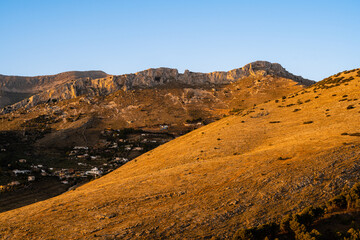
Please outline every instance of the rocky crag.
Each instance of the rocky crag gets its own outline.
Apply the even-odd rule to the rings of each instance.
[[[93,79],[105,77],[108,75],[101,71],[72,71],[70,72],[64,72],[59,74],[53,75],[37,76],[33,77],[11,76],[0,75],[0,108],[13,104],[20,101],[33,95],[40,94],[44,91],[46,96],[46,91],[50,89],[54,88],[62,84],[77,80],[86,79]]]
[[[0,113],[7,113],[23,107],[28,109],[39,104],[48,102],[74,98],[83,95],[92,96],[107,95],[119,90],[129,90],[139,88],[153,88],[161,86],[171,86],[176,85],[197,87],[206,86],[228,84],[249,77],[264,77],[269,75],[293,80],[303,85],[310,85],[315,82],[290,73],[279,64],[262,61],[256,61],[243,67],[226,72],[219,72],[203,73],[191,72],[187,70],[183,73],[179,73],[177,69],[163,68],[150,69],[132,74],[116,75],[108,75],[103,72],[71,72],[73,76],[69,76],[61,78],[59,76],[70,73],[64,73],[52,76],[37,77],[31,78],[20,78],[20,80],[14,81],[13,77],[0,76],[0,88],[2,91],[13,92],[29,93],[38,91],[39,92],[1,110]]]

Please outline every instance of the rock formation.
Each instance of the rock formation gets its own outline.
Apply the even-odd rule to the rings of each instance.
[[[85,78],[94,79],[100,78],[108,76],[107,74],[101,71],[72,71],[70,72],[64,72],[59,74],[53,75],[38,76],[32,77],[10,76],[0,75],[0,108],[1,108],[7,105],[13,104],[35,94],[51,89],[59,85],[79,79],[87,79]]]
[[[12,81],[10,77],[4,77],[0,78],[0,88],[4,91],[15,91],[16,88],[18,92],[25,91],[43,91],[10,106],[4,108],[0,113],[4,113],[24,107],[27,109],[36,105],[50,101],[57,101],[74,98],[82,95],[93,96],[106,95],[119,90],[126,90],[140,88],[152,88],[164,85],[173,84],[185,86],[194,86],[215,85],[228,84],[251,76],[260,78],[268,75],[290,79],[295,81],[303,85],[310,85],[315,82],[292,74],[285,70],[280,64],[263,61],[258,61],[245,65],[244,67],[225,72],[197,73],[186,70],[183,74],[179,73],[177,69],[163,68],[150,69],[132,74],[117,75],[107,75],[102,72],[71,72],[78,78],[72,77],[62,78],[58,81],[60,74],[53,76],[44,76],[36,83],[35,78],[22,78],[16,81]],[[61,73],[65,75],[70,73]]]

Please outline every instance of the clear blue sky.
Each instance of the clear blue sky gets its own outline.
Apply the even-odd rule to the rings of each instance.
[[[320,80],[339,71],[360,67],[360,0],[354,0],[319,0],[277,1],[185,0],[181,1],[165,0],[96,0],[0,0],[0,74],[13,75],[39,75],[52,74],[72,70],[102,70],[110,74],[121,74],[135,72],[153,67],[168,67],[204,72],[237,68],[256,60],[265,60],[279,63],[292,73],[316,80]]]

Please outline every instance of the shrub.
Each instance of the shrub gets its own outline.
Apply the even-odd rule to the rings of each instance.
[[[282,219],[280,223],[280,230],[284,232],[289,232],[291,230],[290,225],[290,221],[292,220],[292,216],[289,214],[284,217]]]
[[[233,240],[250,240],[255,239],[252,233],[251,234],[251,230],[247,229],[240,229],[242,230],[238,230],[233,237]]]
[[[232,111],[231,109],[229,113],[232,114],[239,113],[243,111],[243,109],[235,108],[232,109]]]
[[[360,183],[357,183],[352,187],[347,195],[347,198],[348,208],[356,208],[360,207]]]
[[[346,209],[347,207],[347,202],[346,197],[344,193],[341,194],[336,196],[330,200],[329,199],[328,206],[331,208]]]
[[[311,206],[306,208],[298,215],[298,221],[306,226],[308,226],[312,224],[315,220],[323,216],[324,214],[324,209],[320,207],[317,207],[315,208]]]
[[[345,239],[349,239],[354,240],[360,239],[360,231],[358,230],[354,230],[356,229],[352,228],[348,230],[347,234],[349,238],[345,238]]]
[[[275,236],[276,232],[277,234],[279,230],[279,226],[278,225],[274,223],[269,223],[271,224],[265,224],[261,225],[254,229],[252,233],[255,238],[258,239],[263,239],[270,236],[270,237]]]

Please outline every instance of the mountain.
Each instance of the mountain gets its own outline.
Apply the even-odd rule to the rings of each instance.
[[[102,78],[107,76],[107,74],[101,71],[87,71],[83,72],[79,71],[72,71],[70,72],[66,72],[55,75],[42,76],[30,77],[10,76],[0,75],[0,108],[13,104],[31,96],[35,94],[49,90],[62,84],[76,80],[83,79],[93,79]]]
[[[95,79],[87,78],[79,78],[75,80],[68,79],[62,83],[50,88],[43,86],[44,91],[3,109],[3,123],[0,127],[0,131],[43,131],[44,123],[49,130],[41,139],[37,139],[35,146],[41,148],[40,152],[47,151],[53,152],[58,148],[66,148],[78,145],[88,145],[93,146],[98,144],[100,132],[107,128],[119,129],[126,128],[136,128],[158,130],[160,125],[166,125],[173,134],[180,135],[194,128],[213,121],[226,115],[234,113],[259,103],[286,95],[294,91],[298,91],[315,82],[291,74],[278,64],[259,61],[228,72],[194,73],[187,71],[183,74],[179,74],[177,70],[167,68],[151,69],[136,73]],[[40,118],[47,118],[45,122]]]
[[[9,112],[24,107],[27,109],[34,106],[51,101],[57,101],[75,98],[82,95],[91,96],[107,95],[116,91],[123,89],[123,90],[151,88],[156,88],[160,86],[190,86],[204,86],[228,84],[250,76],[257,77],[264,77],[269,75],[276,77],[287,78],[304,85],[312,85],[314,82],[292,74],[286,71],[281,65],[263,61],[258,61],[244,66],[244,67],[226,72],[214,72],[206,74],[202,73],[196,73],[186,70],[183,74],[179,74],[178,69],[160,68],[147,70],[133,74],[128,74],[116,76],[106,74],[102,72],[69,72],[51,76],[35,77],[31,78],[21,77],[12,77],[0,76],[0,89],[6,93],[37,93],[17,103],[7,107],[2,112]],[[3,106],[9,101],[5,99],[1,101]]]
[[[272,220],[277,221],[285,214],[300,210],[306,206],[319,204],[340,192],[345,187],[350,187],[360,179],[360,134],[358,125],[360,118],[360,68],[334,75],[305,89],[300,89],[271,101],[256,104],[193,131],[144,154],[101,178],[54,198],[0,214],[0,236],[4,239],[44,238],[57,239],[62,237],[88,239],[92,238],[111,239],[146,239],[159,238],[163,239],[210,238],[231,238],[238,229],[255,226]]]

